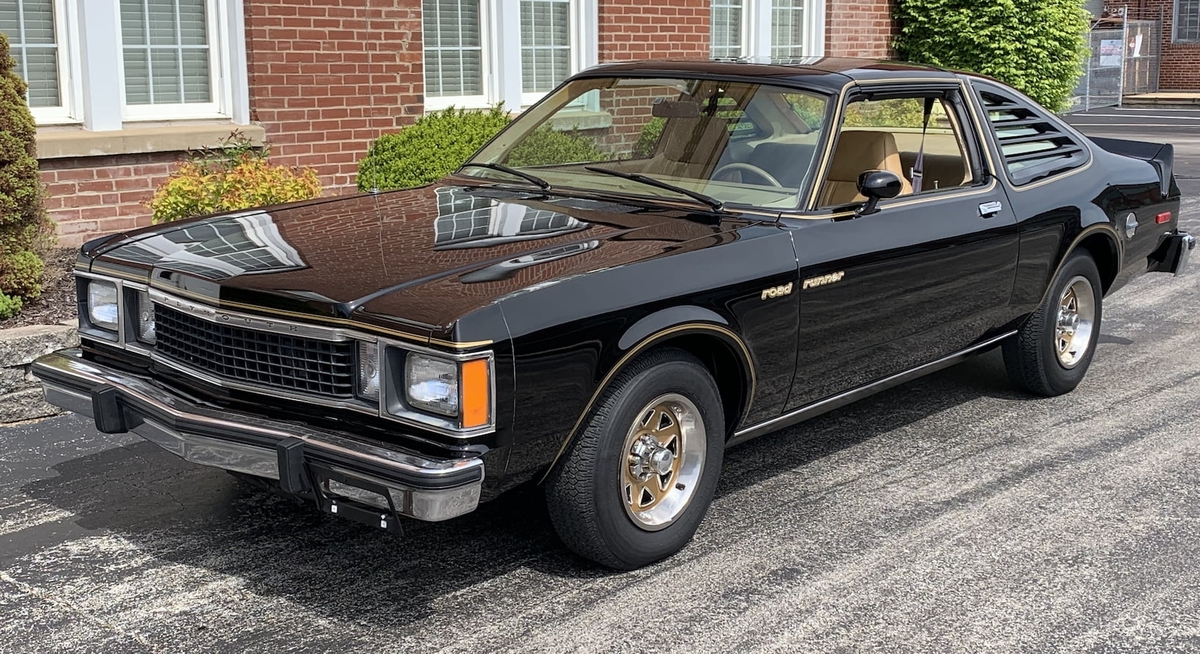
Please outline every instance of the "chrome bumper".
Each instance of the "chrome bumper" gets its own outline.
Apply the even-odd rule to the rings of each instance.
[[[445,520],[473,511],[479,503],[483,477],[483,461],[478,458],[436,459],[409,452],[378,447],[334,432],[198,405],[146,379],[84,360],[78,348],[48,354],[34,361],[31,371],[43,384],[47,402],[94,419],[99,430],[108,433],[132,432],[193,463],[279,480],[283,491],[317,499],[321,509],[388,528],[397,527],[393,513],[429,521]]]
[[[1185,232],[1180,232],[1175,236],[1179,241],[1178,251],[1179,253],[1172,270],[1173,274],[1177,276],[1183,273],[1188,263],[1191,251],[1196,247],[1196,238],[1190,234]]]

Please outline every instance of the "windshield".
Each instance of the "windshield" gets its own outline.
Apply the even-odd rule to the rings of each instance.
[[[697,199],[775,209],[796,209],[800,190],[807,186],[827,120],[829,97],[795,89],[753,83],[689,79],[591,78],[572,81],[520,117],[473,158],[460,174],[526,184],[514,170],[558,188],[571,188],[682,200]]]

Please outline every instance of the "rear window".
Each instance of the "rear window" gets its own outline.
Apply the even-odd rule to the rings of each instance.
[[[978,89],[989,123],[998,144],[1011,181],[1017,187],[1070,171],[1086,163],[1089,155],[1085,147],[1074,138],[1060,123],[1029,103],[989,87]]]

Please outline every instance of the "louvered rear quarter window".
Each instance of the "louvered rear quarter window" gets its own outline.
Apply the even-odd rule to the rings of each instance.
[[[980,93],[990,125],[994,132],[1012,183],[1019,186],[1071,170],[1086,163],[1089,156],[1088,150],[1054,120],[1027,103],[980,88]]]

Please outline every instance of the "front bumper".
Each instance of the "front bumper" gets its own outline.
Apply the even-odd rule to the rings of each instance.
[[[479,458],[435,458],[363,442],[339,433],[201,405],[141,377],[85,360],[77,348],[47,354],[33,362],[32,373],[43,383],[47,402],[94,419],[99,430],[106,433],[133,432],[190,462],[276,480],[286,493],[315,498],[323,510],[387,528],[398,528],[397,514],[434,522],[465,514],[478,507],[483,477],[483,461]]]

